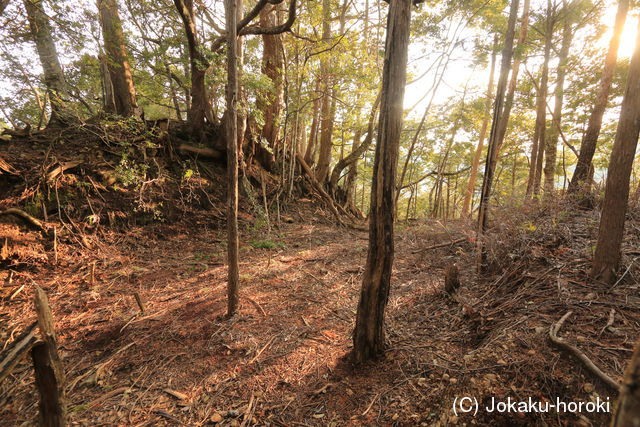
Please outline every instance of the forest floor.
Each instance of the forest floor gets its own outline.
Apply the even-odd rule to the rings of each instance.
[[[388,350],[383,360],[361,367],[351,366],[348,357],[367,244],[367,232],[337,228],[325,220],[313,221],[314,204],[302,200],[301,211],[274,231],[245,229],[241,247],[241,304],[239,316],[226,320],[224,232],[215,229],[206,213],[174,224],[153,224],[130,229],[127,233],[106,232],[90,241],[91,250],[78,245],[62,245],[56,265],[52,254],[24,224],[3,221],[2,233],[34,254],[30,261],[41,265],[12,275],[2,271],[5,297],[0,312],[0,345],[34,317],[31,299],[31,279],[45,288],[50,297],[67,374],[71,421],[83,425],[200,425],[216,422],[231,425],[365,425],[530,424],[534,423],[600,425],[608,418],[608,414],[487,414],[454,416],[452,406],[454,397],[471,396],[486,404],[489,398],[590,400],[616,397],[578,362],[549,343],[548,328],[570,309],[575,311],[560,333],[587,353],[607,373],[619,380],[639,332],[640,302],[633,268],[612,291],[585,278],[589,262],[579,255],[586,249],[569,247],[577,238],[571,227],[588,233],[593,213],[574,215],[563,224],[554,224],[555,236],[527,224],[511,235],[504,231],[495,235],[512,242],[506,251],[514,251],[502,272],[478,279],[474,269],[473,242],[422,251],[433,244],[456,240],[469,230],[464,222],[417,221],[398,225],[392,290],[386,316]],[[6,424],[31,424],[37,415],[37,398],[31,366],[25,360],[0,387],[0,417]],[[460,267],[462,284],[456,299],[442,293],[443,269],[455,260]],[[142,314],[132,294],[139,293],[145,310]],[[24,283],[28,289],[12,295]],[[612,311],[614,323],[606,327]]]
[[[582,363],[549,341],[549,328],[572,311],[558,334],[574,345],[614,380],[619,382],[640,333],[640,219],[637,208],[630,209],[624,246],[623,277],[612,287],[593,282],[587,275],[598,226],[598,212],[558,204],[495,210],[487,242],[489,271],[478,276],[471,222],[423,220],[398,223],[392,288],[386,315],[387,350],[383,359],[360,367],[350,363],[351,337],[367,248],[367,231],[335,226],[335,220],[312,199],[298,197],[282,210],[281,221],[262,217],[254,202],[241,198],[241,304],[238,316],[226,320],[226,300],[224,167],[178,156],[167,146],[130,144],[154,136],[136,126],[109,123],[14,139],[4,145],[0,179],[0,210],[17,206],[46,221],[46,230],[36,230],[14,215],[0,215],[0,353],[35,317],[32,299],[35,283],[48,292],[66,372],[71,423],[82,425],[334,425],[567,425],[604,425],[610,417],[608,413],[489,413],[481,409],[491,398],[556,402],[615,400],[615,392],[586,369]],[[32,425],[38,414],[38,397],[29,360],[23,360],[0,385],[0,425]],[[455,261],[460,271],[461,286],[454,297],[443,292],[444,270]],[[482,407],[476,416],[452,412],[455,398],[476,398]],[[258,182],[275,178],[257,172],[248,179]],[[51,232],[54,225],[59,233],[55,249]],[[275,200],[268,181],[264,197]],[[135,302],[139,294],[144,311]]]

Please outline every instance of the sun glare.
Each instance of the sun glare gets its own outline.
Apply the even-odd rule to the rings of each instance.
[[[626,58],[630,58],[634,50],[638,23],[638,16],[630,12],[628,15],[624,26],[618,51],[618,59]],[[601,39],[603,46],[608,46],[613,32],[613,22],[615,19],[617,5],[613,5],[607,12],[604,18],[605,22],[611,22],[609,29],[603,35]]]

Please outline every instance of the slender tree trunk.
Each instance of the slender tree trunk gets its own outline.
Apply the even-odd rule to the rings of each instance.
[[[357,160],[356,160],[348,166],[348,171],[344,186],[345,190],[345,209],[355,214],[361,214],[357,210],[355,203],[355,188],[357,176]]]
[[[284,63],[282,34],[262,35],[263,43],[262,71],[272,82],[273,88],[265,94],[265,99],[262,108],[265,123],[262,132],[262,137],[266,139],[269,145],[274,150],[276,146],[280,129],[279,121],[284,97],[284,80],[283,75]],[[260,12],[260,26],[265,28],[275,26],[278,22],[277,9],[277,5],[267,5]]]
[[[521,25],[517,45],[514,54],[514,59],[511,71],[511,77],[505,100],[503,113],[499,124],[494,162],[496,161],[502,148],[506,134],[511,112],[513,106],[517,85],[519,70],[522,61],[523,51],[525,47],[526,38],[528,33],[528,25],[530,4],[530,0],[525,0],[523,6],[523,11],[521,19]]]
[[[329,187],[334,190],[337,186],[338,181],[344,168],[357,161],[368,149],[373,139],[376,113],[378,109],[380,101],[380,96],[379,94],[373,105],[367,129],[367,134],[362,144],[356,145],[356,141],[354,138],[354,144],[353,149],[350,154],[337,162],[332,171],[329,182]],[[358,143],[360,138],[360,132],[358,129],[356,133],[358,137]]]
[[[403,188],[405,176],[415,148],[419,139],[423,127],[429,113],[439,87],[443,80],[445,72],[451,58],[451,50],[445,54],[442,54],[439,59],[435,68],[434,79],[432,85],[425,95],[431,92],[430,99],[423,113],[421,120],[413,137],[406,156],[403,163],[402,169],[398,183],[395,196],[395,203],[397,208],[399,198]],[[438,72],[441,66],[442,66],[442,70]]]
[[[67,87],[55,44],[53,39],[51,26],[48,18],[43,9],[43,4],[42,0],[24,0],[24,3],[30,28],[31,35],[35,44],[38,55],[43,71],[44,81],[50,101],[51,111],[48,126],[63,126],[77,121],[77,117],[69,108],[66,103],[69,97],[69,92]]]
[[[136,99],[136,93],[130,66],[128,61],[122,24],[119,14],[116,0],[97,0],[97,5],[100,17],[100,21],[104,42],[104,47],[106,54],[106,62],[113,91],[115,110],[108,112],[127,117],[133,116],[138,114],[138,107]]]
[[[243,148],[245,144],[245,135],[247,127],[247,111],[248,103],[245,89],[242,85],[245,61],[244,60],[244,36],[238,36],[236,44],[237,54],[237,102],[237,141],[238,163],[244,175],[244,168],[245,164]],[[236,22],[240,22],[244,14],[244,4],[243,0],[236,0]]]
[[[436,181],[438,184],[436,187],[436,192],[435,196],[436,202],[432,214],[433,218],[437,218],[438,214],[442,215],[442,210],[439,210],[443,200],[442,192],[443,182],[445,178],[449,175],[444,173],[447,167],[449,156],[459,130],[463,116],[464,109],[467,90],[467,86],[465,86],[462,98],[462,104],[460,112],[457,116],[453,124],[450,137],[447,144],[444,149],[443,155],[436,172]]]
[[[322,185],[328,176],[331,159],[332,145],[333,121],[332,113],[333,93],[333,84],[330,67],[330,60],[328,54],[322,57],[320,66],[322,77],[322,97],[320,127],[320,143],[318,161],[316,172],[316,178]],[[322,38],[325,44],[329,44],[331,37],[331,7],[330,0],[323,0],[323,27]]]
[[[313,102],[312,122],[310,129],[308,143],[306,147],[304,158],[305,162],[311,167],[315,162],[313,154],[317,142],[317,138],[320,116],[320,110],[322,97],[319,96],[321,89],[321,78],[316,78],[315,95],[316,97]]]
[[[532,148],[530,170],[527,185],[526,195],[539,194],[539,191],[543,160],[545,141],[546,117],[546,104],[548,80],[548,72],[552,39],[552,32],[551,17],[547,15],[547,21],[545,37],[544,59],[541,69],[540,83],[537,97],[536,120]],[[548,13],[550,16],[551,10],[550,3],[548,2]]]
[[[556,77],[554,110],[545,154],[545,165],[544,169],[545,177],[544,189],[546,195],[552,195],[554,190],[557,158],[557,148],[558,140],[561,129],[562,110],[564,95],[564,85],[568,62],[569,51],[573,35],[571,25],[567,17],[565,17],[564,21],[562,43],[558,58],[557,79]]]
[[[228,266],[228,303],[227,316],[233,316],[237,311],[239,299],[238,230],[237,218],[238,212],[238,164],[237,141],[237,59],[236,0],[224,0],[225,9],[227,40],[227,58],[226,123],[228,188],[227,195],[227,225],[228,237],[227,244]]]
[[[621,36],[629,7],[629,0],[619,0],[615,21],[614,30],[609,46],[604,65],[603,72],[595,103],[588,122],[587,128],[583,137],[575,170],[571,180],[569,184],[568,193],[573,194],[581,190],[581,187],[590,187],[588,178],[602,123],[603,116],[608,102],[608,98],[614,75],[617,61],[617,55],[620,43]]]
[[[487,226],[489,207],[489,200],[491,196],[492,185],[492,181],[495,171],[497,156],[496,156],[498,132],[503,112],[503,108],[508,76],[511,66],[515,33],[515,26],[518,12],[519,0],[512,0],[511,4],[507,30],[505,36],[505,43],[502,52],[500,75],[498,81],[493,113],[493,118],[488,143],[485,170],[479,204],[478,223],[479,260],[478,265],[479,269],[483,268],[485,261],[485,254],[483,242],[483,235]]]
[[[613,283],[621,257],[621,248],[628,202],[630,177],[640,130],[640,25],[639,25],[634,52],[630,64],[625,92],[623,99],[619,121],[609,164],[597,243],[593,262],[592,275],[608,283]]]
[[[498,38],[496,33],[494,38],[493,49],[491,57],[491,62],[489,80],[485,102],[485,112],[479,136],[479,140],[474,155],[472,162],[469,179],[464,197],[462,211],[462,216],[469,216],[471,211],[472,199],[475,189],[478,171],[489,121],[494,89],[494,80],[497,51]]]
[[[412,5],[411,0],[390,0],[385,48],[380,115],[372,182],[368,255],[364,273],[353,338],[354,345],[353,354],[356,362],[361,363],[380,355],[384,349],[384,314],[389,294],[394,252],[394,201],[395,179],[403,116],[403,103],[409,40],[410,18]]]
[[[204,134],[205,118],[208,103],[205,82],[205,75],[209,64],[202,52],[201,46],[197,36],[196,20],[193,0],[173,0],[184,24],[188,47],[190,64],[191,84],[191,88],[190,92],[191,98],[190,107],[188,111],[187,118],[192,135],[197,138],[202,138]]]

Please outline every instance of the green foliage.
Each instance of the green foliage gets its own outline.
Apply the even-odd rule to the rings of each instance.
[[[120,163],[115,168],[115,178],[126,187],[132,186],[139,187],[146,179],[146,174],[148,169],[148,165],[140,163],[136,163],[128,158],[128,154],[123,153]]]

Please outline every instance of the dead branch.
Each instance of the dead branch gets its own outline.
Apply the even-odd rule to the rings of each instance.
[[[0,359],[0,382],[10,373],[15,366],[29,351],[36,341],[37,339],[35,335],[35,327],[38,322],[33,322],[8,348]]]
[[[438,244],[417,250],[412,251],[413,254],[418,253],[424,252],[430,250],[444,247],[461,243],[467,240],[468,240],[467,236],[462,238],[458,239],[448,242]]]
[[[210,158],[215,159],[219,159],[223,156],[221,152],[217,150],[209,148],[202,148],[193,146],[186,144],[181,144],[178,148],[178,150],[183,151],[194,153],[201,156]]]
[[[0,174],[5,173],[13,175],[18,175],[18,171],[10,164],[1,157],[0,158]]]
[[[74,168],[82,164],[84,160],[72,160],[74,161],[65,162],[61,163],[47,174],[47,182],[51,182],[55,180],[58,176],[67,170]]]
[[[91,408],[96,406],[102,402],[110,398],[118,395],[122,393],[126,393],[131,391],[132,389],[129,387],[123,386],[125,387],[120,387],[112,390],[106,393],[90,402],[87,406]]]
[[[267,316],[267,314],[263,308],[258,302],[251,298],[247,296],[242,296],[242,298],[248,300],[263,316]]]
[[[613,308],[611,308],[609,315],[608,320],[605,326],[600,330],[599,335],[602,335],[605,331],[608,328],[613,325],[613,324],[615,320],[615,309]]]
[[[46,231],[44,224],[39,220],[30,215],[22,210],[15,208],[10,208],[0,212],[0,216],[5,215],[13,215],[18,217],[22,219],[29,224],[41,230]]]
[[[275,340],[276,336],[273,336],[257,353],[248,363],[248,365],[250,365],[254,363],[259,357],[267,348],[271,343]]]
[[[562,338],[558,337],[557,335],[563,324],[573,312],[570,310],[556,323],[551,325],[549,332],[550,341],[556,345],[564,349],[575,356],[578,359],[587,367],[587,369],[593,373],[614,391],[618,392],[620,389],[620,384],[614,380],[601,370],[581,351],[578,348],[567,342]]]

